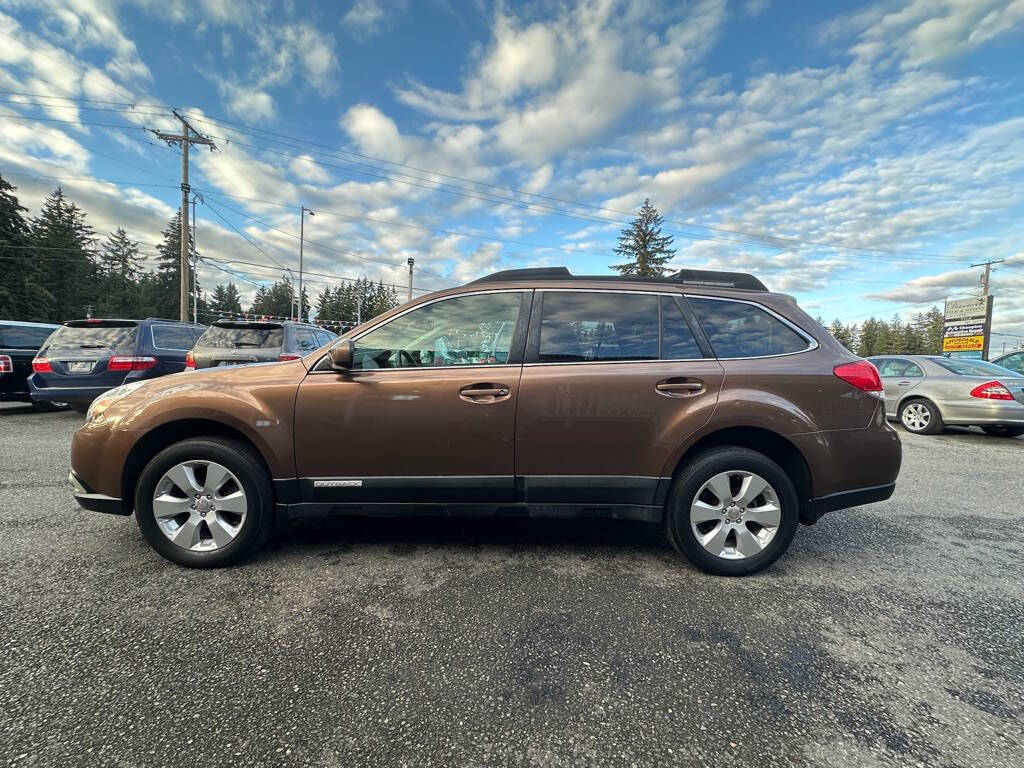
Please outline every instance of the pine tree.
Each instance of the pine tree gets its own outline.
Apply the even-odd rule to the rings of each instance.
[[[38,272],[43,265],[31,251],[30,227],[24,215],[27,211],[14,194],[16,189],[0,176],[0,319],[40,320],[45,319],[41,313],[37,315],[34,298],[44,292],[52,300]]]
[[[98,315],[112,317],[134,317],[143,311],[144,306],[140,300],[138,285],[143,270],[137,244],[130,239],[123,228],[118,228],[115,232],[111,233],[102,245],[96,262],[99,293],[95,302]]]
[[[664,219],[646,198],[637,217],[620,234],[618,246],[614,249],[615,253],[627,259],[624,263],[611,266],[623,276],[650,277],[659,277],[665,273],[665,265],[676,252],[671,247],[673,236],[661,236],[661,227]]]
[[[210,304],[210,311],[219,312],[241,314],[242,310],[239,293],[234,283],[218,284],[215,288]]]
[[[180,311],[181,239],[181,217],[179,211],[168,223],[162,233],[163,239],[157,247],[158,253],[158,263],[156,279],[154,286],[155,294],[152,298],[151,311],[154,315],[167,318],[178,318]],[[188,269],[189,291],[190,297],[194,270],[190,262]]]
[[[41,312],[52,322],[80,318],[95,309],[96,296],[92,281],[95,271],[95,265],[90,255],[94,241],[94,232],[85,222],[85,214],[66,197],[59,186],[44,202],[40,216],[31,223],[32,246],[38,250],[39,262],[45,266],[38,271],[45,278],[46,294],[40,293],[38,297]]]

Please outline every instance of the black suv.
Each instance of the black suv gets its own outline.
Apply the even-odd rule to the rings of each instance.
[[[51,335],[32,362],[33,373],[28,380],[32,400],[38,402],[65,402],[82,413],[98,395],[122,384],[183,371],[187,354],[204,331],[205,326],[157,318],[143,320],[119,319],[91,319],[70,321],[62,325]]]
[[[298,359],[338,338],[336,334],[312,324],[295,321],[272,322],[235,320],[220,320],[212,324],[199,339],[187,360],[187,368],[198,369],[235,365],[292,360]]]
[[[39,349],[51,334],[60,327],[59,325],[12,321],[0,321],[0,401],[31,402],[27,380],[32,371],[32,361]],[[49,404],[35,403],[36,410],[50,410]]]

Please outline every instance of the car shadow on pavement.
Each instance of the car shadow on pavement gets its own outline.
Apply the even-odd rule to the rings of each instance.
[[[601,518],[570,519],[496,518],[476,519],[435,516],[391,518],[353,516],[298,523],[277,535],[263,557],[320,547],[336,552],[339,546],[357,548],[390,545],[394,554],[412,553],[418,547],[449,547],[473,549],[483,547],[505,549],[559,548],[608,549],[624,552],[671,552],[660,524]]]

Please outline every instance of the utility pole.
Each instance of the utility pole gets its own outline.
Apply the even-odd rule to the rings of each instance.
[[[407,302],[412,302],[413,282],[414,258],[410,257],[407,262],[408,264],[408,281]]]
[[[180,303],[180,320],[188,321],[188,296],[189,292],[188,277],[190,254],[189,242],[190,238],[188,200],[190,189],[188,179],[189,144],[198,144],[208,146],[211,151],[218,149],[213,141],[192,128],[188,121],[173,109],[172,114],[182,123],[182,131],[180,136],[156,130],[150,129],[153,134],[170,145],[180,144],[182,157],[181,188],[181,217],[180,236],[181,242],[179,299]]]
[[[994,259],[970,265],[972,268],[984,266],[985,270],[981,280],[983,292],[983,296],[989,296],[990,278],[991,266],[994,264],[1003,263],[1005,259]]]
[[[192,201],[192,234],[191,238],[192,248],[192,283],[193,305],[193,322],[198,324],[198,253],[195,246],[196,242],[197,219],[196,210],[197,194],[193,194]]]
[[[302,300],[303,282],[303,257],[304,235],[304,222],[306,212],[311,216],[315,215],[313,211],[302,204],[300,214],[300,255],[298,290],[298,320],[302,322],[303,298]]]

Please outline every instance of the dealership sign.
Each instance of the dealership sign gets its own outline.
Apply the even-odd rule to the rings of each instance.
[[[947,300],[945,307],[943,342],[943,352],[957,356],[987,359],[990,335],[993,296],[988,296],[959,300]]]

